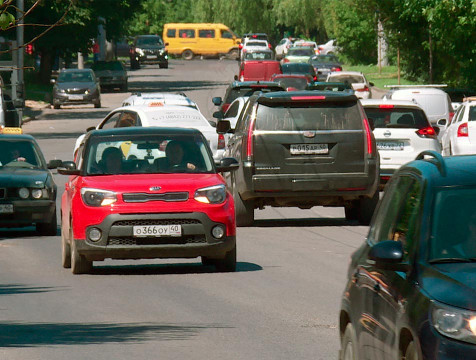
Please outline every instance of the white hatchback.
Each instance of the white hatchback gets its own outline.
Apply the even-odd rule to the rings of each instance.
[[[361,99],[368,99],[372,97],[370,87],[374,86],[374,84],[368,81],[363,73],[359,72],[351,71],[337,71],[329,73],[326,82],[339,82],[346,83],[351,85],[354,91],[356,96]]]
[[[122,106],[147,105],[153,103],[157,104],[161,104],[165,106],[173,105],[186,106],[198,109],[198,105],[194,102],[183,93],[152,92],[153,93],[134,93],[123,101]]]
[[[215,128],[215,122],[210,122],[203,116],[199,110],[190,107],[169,105],[165,106],[152,103],[148,105],[136,106],[128,106],[117,108],[110,113],[95,127],[88,129],[88,131],[94,129],[107,129],[132,126],[155,127],[191,128],[199,130],[204,135],[208,142],[215,160],[221,159],[225,149],[225,143],[223,135],[217,134]],[[74,150],[74,156],[75,156],[84,135],[81,135],[76,142]]]
[[[442,138],[442,152],[443,156],[476,154],[476,97],[470,97],[460,105],[453,119],[446,127],[445,132]],[[444,121],[440,120],[439,124],[442,125]]]
[[[372,100],[360,100],[373,131],[380,156],[380,168],[381,184],[384,184],[392,175],[399,168],[406,163],[414,160],[422,151],[431,150],[441,153],[441,149],[437,137],[439,129],[431,126],[423,110],[419,105],[409,101],[404,101],[380,99]]]

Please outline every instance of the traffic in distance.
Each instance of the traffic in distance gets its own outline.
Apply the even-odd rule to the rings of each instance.
[[[476,314],[474,273],[476,269],[476,140],[472,123],[476,118],[476,97],[468,97],[456,105],[441,85],[394,86],[381,98],[373,98],[373,85],[362,73],[346,71],[338,59],[338,48],[331,43],[323,45],[297,39],[283,39],[274,50],[263,33],[247,34],[241,40],[222,24],[166,24],[163,36],[137,37],[131,50],[130,69],[156,65],[160,68],[169,69],[168,52],[191,61],[195,56],[214,55],[231,58],[239,64],[224,94],[207,99],[215,108],[212,119],[206,119],[195,101],[182,92],[141,92],[125,96],[121,104],[75,140],[68,158],[46,162],[37,141],[17,127],[2,126],[0,150],[0,226],[15,228],[34,225],[41,235],[55,235],[58,226],[61,231],[61,264],[76,274],[90,273],[105,259],[199,258],[204,266],[212,266],[218,272],[235,272],[240,242],[236,227],[252,227],[259,212],[268,207],[310,209],[316,206],[343,208],[346,222],[369,226],[364,243],[352,254],[342,292],[337,318],[341,359],[472,359],[476,353]],[[64,69],[54,82],[52,107],[60,112],[70,105],[90,104],[101,108],[101,92],[105,87],[127,91],[128,81],[122,62],[113,66],[119,72],[109,78],[100,72],[113,64],[100,64],[91,70]],[[221,35],[220,49],[187,48],[185,39],[211,39]],[[67,178],[64,192],[59,195],[51,173],[54,168]],[[62,207],[56,209],[57,195]]]

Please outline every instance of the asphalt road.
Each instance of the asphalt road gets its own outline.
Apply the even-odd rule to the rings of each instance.
[[[215,273],[213,268],[203,267],[199,259],[179,260],[115,261],[96,262],[92,274],[76,276],[61,267],[60,258],[61,249],[59,231],[57,237],[39,237],[32,228],[0,231],[0,359],[70,359],[257,359],[336,359],[339,346],[337,319],[350,254],[363,242],[367,228],[345,220],[343,209],[316,207],[310,210],[287,208],[268,208],[256,212],[256,226],[237,229],[238,264],[236,273]],[[211,102],[212,96],[223,96],[226,87],[239,67],[235,61],[199,60],[187,62],[176,60],[171,62],[169,69],[148,66],[130,73],[130,91],[183,91],[197,104],[208,119],[215,110]],[[24,131],[36,137],[47,159],[71,160],[74,141],[87,127],[94,125],[127,97],[127,93],[107,93],[102,96],[103,109],[95,109],[91,106],[66,107],[60,110],[44,110],[36,119],[24,125]],[[66,177],[56,174],[59,194],[63,192]]]

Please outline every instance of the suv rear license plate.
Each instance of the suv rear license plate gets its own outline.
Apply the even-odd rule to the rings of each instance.
[[[70,100],[83,100],[83,95],[69,95],[68,98]]]
[[[181,225],[151,225],[147,226],[133,226],[133,237],[160,237],[169,236],[178,237],[182,235]]]
[[[291,155],[309,155],[324,154],[328,154],[329,150],[328,149],[328,144],[292,144],[290,147],[290,151]]]
[[[400,151],[404,150],[404,142],[377,142],[377,149],[379,150],[383,150]]]
[[[13,204],[0,204],[0,213],[4,214],[9,213],[13,213]]]

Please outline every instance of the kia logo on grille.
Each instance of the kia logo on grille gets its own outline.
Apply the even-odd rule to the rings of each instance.
[[[303,135],[305,136],[303,137],[311,138],[315,137],[316,133],[313,131],[305,131]]]
[[[158,191],[162,188],[159,186],[152,186],[154,187],[150,187],[149,190],[152,191]]]
[[[387,137],[391,136],[391,132],[387,130],[388,131],[385,131],[383,135],[386,137]]]

